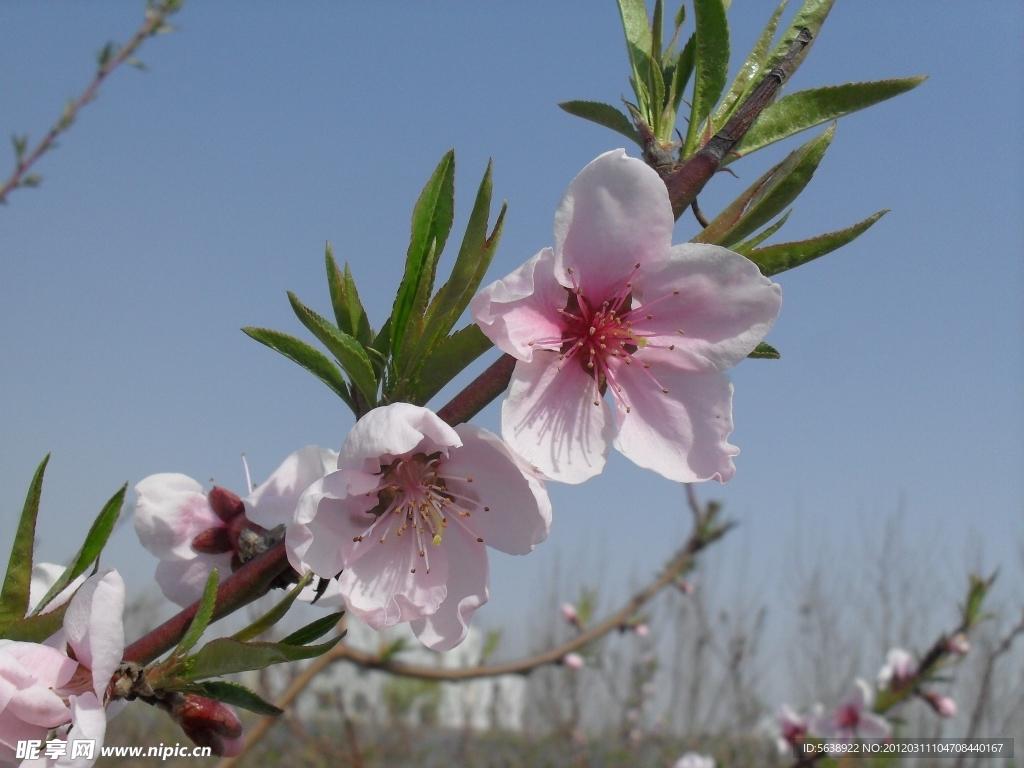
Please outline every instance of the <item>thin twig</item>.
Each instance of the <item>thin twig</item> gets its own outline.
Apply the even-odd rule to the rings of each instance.
[[[709,223],[699,207],[697,198],[695,196],[690,206],[694,216],[702,228],[708,228]]]
[[[114,56],[102,64],[93,80],[82,94],[77,99],[66,106],[60,118],[49,131],[44,138],[29,155],[19,158],[18,164],[9,179],[0,189],[0,203],[5,203],[7,195],[16,188],[25,184],[25,174],[29,169],[41,156],[54,147],[55,139],[70,127],[78,113],[84,106],[94,99],[100,85],[115,68],[132,57],[146,39],[159,31],[167,17],[180,9],[181,0],[164,0],[147,8],[145,22],[126,45]]]

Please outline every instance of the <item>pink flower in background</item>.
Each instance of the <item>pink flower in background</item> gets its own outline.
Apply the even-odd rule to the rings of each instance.
[[[927,692],[921,695],[933,709],[936,713],[945,718],[951,718],[956,716],[957,712],[957,707],[955,701],[950,697],[931,692]]]
[[[242,563],[239,554],[239,536],[245,528],[261,533],[291,521],[299,498],[308,486],[335,468],[337,453],[314,446],[307,447],[289,456],[271,476],[244,499],[223,488],[214,487],[207,495],[200,483],[180,473],[153,474],[139,482],[135,488],[138,499],[135,514],[135,530],[143,546],[161,561],[157,568],[156,579],[166,598],[183,607],[190,605],[201,597],[205,583],[214,567],[218,569],[222,580]],[[326,605],[337,602],[337,587],[333,586],[320,603]],[[313,589],[306,588],[300,598],[312,600]]]
[[[452,428],[430,411],[404,402],[373,409],[359,420],[348,435],[337,462],[338,469],[312,485],[303,496],[285,535],[289,558],[295,568],[306,565],[323,578],[339,575],[339,588],[349,610],[377,631],[407,621],[421,641],[434,650],[449,650],[465,639],[472,613],[489,598],[487,545],[509,554],[526,554],[547,537],[551,519],[550,502],[542,483],[521,468],[506,446],[494,434],[467,424]]]
[[[970,650],[970,644],[966,635],[962,631],[949,639],[946,644],[946,648],[947,652],[959,655],[966,655]]]
[[[576,670],[582,669],[586,664],[585,659],[578,653],[571,652],[562,657],[562,664],[569,669]]]
[[[634,626],[633,630],[637,636],[641,638],[645,638],[649,636],[649,627],[645,624],[641,623]]]
[[[677,761],[672,768],[715,768],[716,764],[715,760],[711,757],[694,752],[687,752]]]
[[[891,735],[891,726],[884,718],[871,712],[874,697],[870,687],[866,681],[857,679],[848,698],[831,715],[814,717],[810,721],[808,731],[813,736],[829,739],[886,738]]]
[[[565,621],[570,624],[575,626],[579,626],[579,618],[577,609],[573,605],[565,603],[560,606],[560,610]]]
[[[879,689],[886,688],[899,689],[911,680],[916,673],[916,663],[912,655],[903,649],[899,648],[893,648],[888,652],[886,664],[880,670],[878,674],[878,685]]]
[[[731,478],[738,449],[726,440],[732,430],[732,386],[722,372],[744,359],[770,330],[781,308],[781,288],[764,277],[750,260],[721,247],[703,244],[671,245],[674,220],[666,188],[655,170],[617,149],[593,160],[573,181],[555,213],[554,249],[546,248],[508,276],[484,288],[470,304],[474,320],[495,345],[518,360],[502,409],[502,433],[512,449],[549,478],[577,484],[601,472],[612,443],[627,458],[672,480],[684,482]],[[615,402],[614,420],[604,394]]]
[[[778,728],[778,737],[777,744],[780,755],[794,755],[798,753],[799,746],[807,735],[813,718],[821,716],[820,705],[809,715],[800,715],[790,707],[784,703],[775,717]]]

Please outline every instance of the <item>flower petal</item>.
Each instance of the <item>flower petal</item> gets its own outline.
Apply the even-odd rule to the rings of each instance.
[[[732,459],[740,451],[726,440],[732,430],[732,386],[725,375],[717,372],[691,373],[663,366],[653,366],[649,372],[637,365],[620,365],[615,372],[616,380],[622,387],[631,412],[627,413],[621,402],[617,404],[618,434],[615,439],[615,447],[636,464],[679,482],[699,482],[714,478],[724,483],[736,472]],[[668,390],[667,395],[659,388],[659,384]]]
[[[76,661],[69,658],[65,652],[49,646],[35,643],[15,641],[4,641],[0,646],[0,678],[14,684],[18,689],[33,684],[41,685],[46,688],[58,688],[63,686],[72,678],[78,666]],[[0,691],[0,712],[6,705],[4,694]]]
[[[470,305],[472,316],[482,331],[498,348],[520,360],[531,362],[535,349],[559,349],[564,324],[558,310],[565,309],[568,297],[566,289],[554,277],[554,251],[550,248],[545,248],[504,278],[485,287],[474,297]]]
[[[98,697],[102,700],[111,677],[122,659],[125,644],[122,620],[125,600],[125,588],[123,580],[117,571],[111,569],[89,578],[73,598],[65,614],[63,625],[68,641],[79,663],[92,671],[94,688]]]
[[[57,759],[56,766],[72,768],[90,768],[100,755],[105,739],[107,715],[101,702],[93,693],[87,692],[79,696],[69,697],[72,711],[72,726],[67,736],[68,754]],[[92,758],[80,757],[72,759],[70,753],[70,745],[77,740],[92,740],[96,742]]]
[[[781,288],[762,275],[754,263],[742,256],[719,246],[704,244],[684,244],[672,247],[670,261],[659,271],[641,281],[641,305],[651,305],[652,319],[639,321],[635,326],[644,333],[656,333],[655,341],[676,346],[675,354],[665,349],[644,349],[637,357],[664,359],[680,359],[680,352],[709,362],[720,371],[730,368],[747,356],[767,334],[778,316],[781,306]],[[700,369],[692,363],[678,363],[680,368]]]
[[[515,458],[497,436],[487,430],[464,423],[455,428],[464,442],[462,447],[453,449],[441,468],[441,472],[463,477],[472,477],[474,482],[450,486],[459,493],[477,499],[481,506],[472,513],[486,545],[513,555],[527,554],[539,543],[546,539],[551,526],[551,504],[542,482],[526,474],[517,466]]]
[[[479,543],[465,530],[458,526],[450,526],[439,549],[444,549],[449,563],[446,596],[438,609],[433,614],[412,622],[411,627],[414,633],[427,647],[440,652],[451,650],[462,642],[468,633],[470,621],[475,610],[488,601],[489,593],[489,573],[486,545]]]
[[[531,363],[517,362],[502,409],[502,435],[512,450],[550,479],[573,484],[580,483],[600,473],[606,461],[613,433],[613,424],[607,404],[597,395],[594,380],[575,360],[568,361],[560,371],[558,354],[542,351]]]
[[[312,445],[293,453],[261,484],[244,500],[246,515],[251,521],[268,529],[272,529],[280,524],[287,524],[292,521],[299,498],[308,487],[337,467],[337,453]]]
[[[135,530],[143,546],[151,553],[162,560],[190,560],[198,555],[191,547],[192,540],[202,531],[214,527],[224,527],[224,523],[211,508],[201,485],[193,479],[179,473],[162,473],[149,476],[138,483],[135,488],[138,499],[135,511]]]
[[[439,450],[447,454],[447,448],[462,444],[452,428],[428,409],[406,403],[394,403],[388,406],[376,408],[359,419],[347,437],[339,455],[338,464],[339,469],[359,469],[367,472],[376,473],[393,458],[417,450],[429,454]]]
[[[218,568],[220,580],[226,579],[231,573],[232,552],[214,555],[202,555],[192,560],[186,561],[160,562],[157,567],[155,577],[157,583],[166,598],[181,607],[187,607],[201,598],[207,580],[214,567]]]
[[[364,514],[377,505],[377,495],[366,495],[377,488],[379,481],[377,476],[356,470],[340,470],[331,473],[311,485],[301,497],[296,508],[295,519],[286,529],[286,545],[289,561],[296,570],[302,572],[307,567],[322,577],[331,578],[357,558],[354,539],[367,529],[375,518]]]
[[[573,287],[566,270],[572,268],[585,297],[598,303],[613,295],[622,287],[637,263],[648,269],[657,268],[668,259],[675,220],[665,185],[656,172],[641,161],[627,156],[624,150],[618,149],[603,154],[587,165],[573,181],[558,207],[555,218],[555,273],[564,287]]]

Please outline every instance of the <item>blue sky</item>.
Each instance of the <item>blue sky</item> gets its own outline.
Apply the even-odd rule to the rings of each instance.
[[[444,151],[457,149],[455,243],[489,156],[493,158],[495,198],[510,203],[505,232],[488,280],[500,278],[550,242],[554,208],[573,176],[598,153],[623,145],[614,133],[563,114],[555,104],[568,99],[618,100],[628,89],[626,56],[614,2],[466,4],[190,3],[175,20],[180,32],[148,41],[141,53],[150,71],[118,70],[54,152],[38,163],[44,186],[14,192],[0,214],[0,539],[9,542],[31,474],[44,453],[53,452],[43,496],[39,554],[57,562],[72,555],[95,513],[121,483],[173,470],[242,490],[242,451],[260,480],[293,450],[313,442],[338,448],[352,420],[344,406],[312,376],[243,335],[238,328],[255,324],[304,335],[284,296],[288,289],[324,313],[329,307],[321,260],[326,239],[351,267],[375,325],[388,314],[406,251],[410,208]],[[799,239],[846,226],[884,207],[893,210],[855,244],[783,276],[784,311],[768,340],[783,352],[781,361],[747,361],[733,371],[738,474],[728,485],[701,487],[743,525],[721,549],[725,563],[744,561],[768,602],[782,600],[794,546],[841,561],[856,556],[854,542],[903,502],[910,537],[956,572],[980,558],[1018,581],[1024,505],[1022,240],[1022,5],[1009,1],[964,4],[894,1],[839,3],[789,89],[927,73],[931,79],[910,94],[841,120],[832,147],[778,239]],[[521,617],[555,557],[582,564],[609,585],[651,573],[682,537],[688,520],[679,488],[614,456],[603,476],[581,487],[554,487],[555,522],[550,541],[528,558],[494,557],[491,604],[478,617],[492,626]],[[91,77],[95,54],[107,39],[126,40],[141,21],[141,3],[48,4],[0,3],[0,133],[40,136]],[[716,178],[700,199],[705,212],[715,213],[790,146],[767,148]],[[737,0],[730,12],[734,60],[746,55],[774,3]],[[104,559],[144,586],[154,567],[126,524],[116,534]],[[696,225],[683,216],[674,240],[689,240]],[[479,422],[497,430],[494,405]]]

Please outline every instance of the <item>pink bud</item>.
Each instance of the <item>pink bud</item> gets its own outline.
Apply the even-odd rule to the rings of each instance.
[[[676,587],[684,594],[688,596],[694,594],[694,588],[693,584],[682,579],[679,578],[674,581]]]
[[[959,655],[966,655],[970,650],[970,644],[965,634],[961,632],[955,635],[947,641],[946,646],[947,652]]]
[[[230,756],[239,752],[242,744],[242,724],[232,708],[220,702],[193,694],[184,694],[174,698],[170,705],[170,714],[173,720],[179,724],[187,736],[198,746],[210,747],[213,753],[219,756]]]
[[[649,629],[647,625],[642,623],[634,626],[633,629],[637,636],[642,638],[646,638],[649,634]]]
[[[582,669],[586,663],[583,657],[576,653],[567,653],[562,659],[562,664],[570,669],[577,670]]]
[[[575,626],[579,626],[579,618],[577,610],[573,605],[567,603],[561,605],[560,610],[565,620],[570,624]]]
[[[949,718],[955,717],[957,713],[957,707],[955,701],[949,697],[931,692],[927,692],[922,695],[935,711],[938,714],[942,717]]]

